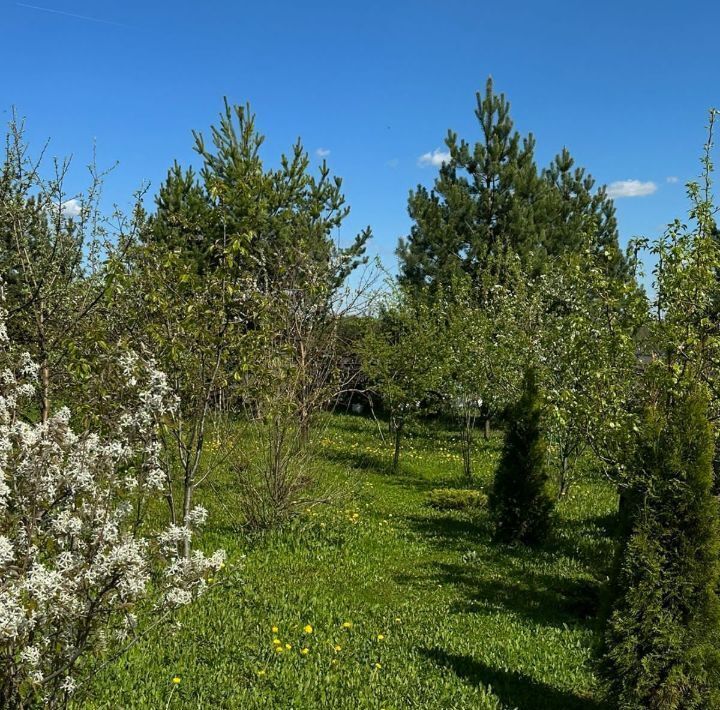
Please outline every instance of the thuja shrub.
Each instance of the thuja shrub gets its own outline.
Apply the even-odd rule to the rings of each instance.
[[[713,463],[714,437],[707,415],[707,401],[701,393],[695,391],[662,409],[655,407],[647,412],[621,510],[623,537],[619,546],[611,588],[611,604],[604,637],[603,670],[610,695],[620,709],[690,710],[720,707],[720,605],[717,592],[720,579],[720,535],[718,502],[713,493]]]
[[[166,475],[161,466],[155,425],[173,406],[164,376],[141,358],[128,357],[122,366],[137,394],[132,408],[118,416],[113,439],[104,439],[92,433],[77,434],[71,429],[69,411],[61,410],[41,425],[23,420],[24,404],[33,397],[37,367],[26,357],[12,358],[4,326],[0,315],[0,341],[4,363],[0,367],[0,708],[64,707],[73,695],[82,697],[92,668],[102,664],[102,658],[118,655],[143,633],[143,616],[137,610],[152,611],[153,624],[161,623],[173,610],[190,602],[206,588],[206,577],[224,565],[222,550],[208,558],[197,550],[187,558],[180,554],[182,540],[192,535],[192,526],[203,521],[206,511],[196,508],[182,526],[155,529],[144,516],[149,502],[166,486]]]
[[[553,503],[549,488],[549,476],[547,464],[547,444],[541,428],[541,403],[534,370],[528,368],[524,376],[522,396],[513,409],[501,459],[493,482],[488,501],[490,511],[495,527],[496,540],[507,542],[537,543],[543,540],[549,529]]]

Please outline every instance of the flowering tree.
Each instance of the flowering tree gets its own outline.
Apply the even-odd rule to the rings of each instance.
[[[533,346],[533,324],[537,310],[534,306],[535,298],[522,278],[514,278],[511,285],[491,284],[481,289],[473,289],[467,281],[455,280],[451,290],[444,295],[442,310],[445,314],[446,359],[443,366],[442,391],[449,408],[460,420],[464,473],[469,479],[472,475],[471,458],[475,420],[480,411],[485,414],[487,424],[490,417],[499,414],[519,398],[524,369]]]
[[[123,260],[127,249],[137,236],[139,210],[127,217],[117,207],[107,217],[99,210],[105,173],[99,172],[94,164],[89,165],[90,185],[84,193],[68,192],[70,160],[56,160],[48,174],[42,153],[39,159],[33,158],[25,140],[23,122],[13,119],[10,124],[0,165],[0,274],[3,278],[7,328],[14,342],[28,351],[39,366],[38,381],[35,391],[39,416],[44,422],[50,416],[54,400],[67,403],[75,399],[79,382],[90,378],[94,372],[94,355],[105,346],[107,329],[98,330],[97,323],[106,323],[105,303],[111,278],[109,263]]]
[[[615,263],[618,258],[605,249],[599,252],[588,249],[585,253],[568,256],[562,264],[556,263],[538,282],[540,313],[536,354],[545,403],[545,424],[551,448],[559,470],[560,495],[566,492],[572,478],[575,462],[587,447],[609,466],[616,467],[627,442],[636,426],[637,412],[632,404],[637,382],[637,333],[647,321],[647,301],[633,280],[620,279],[608,272],[607,263]]]
[[[81,692],[92,670],[87,658],[103,652],[114,658],[138,638],[138,612],[151,608],[159,624],[172,610],[189,602],[204,590],[206,576],[223,565],[224,552],[220,551],[208,558],[197,550],[189,557],[180,556],[178,543],[191,537],[193,527],[205,519],[205,510],[196,507],[182,525],[154,531],[145,517],[148,502],[164,484],[167,474],[161,469],[155,431],[158,420],[175,408],[164,375],[139,357],[127,356],[121,364],[136,395],[136,405],[117,418],[114,438],[105,440],[92,433],[76,434],[69,425],[70,411],[62,409],[39,424],[25,423],[22,407],[34,396],[38,368],[28,356],[12,357],[2,315],[0,342],[6,364],[0,373],[0,668],[0,707],[64,707],[74,692]]]

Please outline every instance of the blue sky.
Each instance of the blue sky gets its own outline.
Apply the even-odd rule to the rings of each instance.
[[[419,183],[431,184],[436,168],[419,164],[421,156],[440,148],[449,127],[470,141],[479,136],[474,117],[475,93],[491,73],[498,90],[507,93],[518,130],[536,133],[538,162],[545,165],[564,145],[602,184],[635,180],[623,190],[650,193],[616,200],[622,242],[635,235],[657,236],[667,222],[685,213],[684,182],[697,176],[708,108],[720,105],[719,45],[720,2],[662,0],[617,2],[408,0],[311,2],[145,1],[34,0],[26,3],[0,0],[3,76],[0,85],[0,117],[6,123],[12,106],[28,119],[28,134],[36,147],[51,137],[50,155],[74,154],[73,180],[80,188],[94,140],[101,166],[121,161],[107,181],[107,198],[126,205],[134,188],[147,179],[155,189],[175,157],[185,164],[193,160],[191,129],[207,129],[221,109],[223,95],[236,104],[250,101],[266,139],[265,158],[270,164],[300,136],[317,162],[316,150],[327,151],[328,164],[342,177],[352,213],[341,235],[346,239],[369,223],[375,234],[372,250],[392,269],[397,239],[410,229],[406,208],[408,191]]]

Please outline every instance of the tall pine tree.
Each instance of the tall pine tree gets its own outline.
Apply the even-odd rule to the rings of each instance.
[[[602,188],[593,193],[594,181],[581,167],[573,170],[574,162],[567,149],[558,155],[549,168],[539,171],[534,158],[535,142],[532,133],[524,137],[515,129],[510,114],[510,105],[505,96],[494,92],[492,79],[488,79],[484,95],[478,92],[476,112],[482,138],[472,146],[450,131],[446,140],[450,158],[440,169],[432,190],[420,186],[410,194],[408,207],[413,223],[408,239],[401,241],[397,251],[401,266],[400,281],[415,286],[449,283],[460,273],[469,274],[476,284],[489,273],[492,280],[503,282],[509,255],[518,254],[528,272],[541,271],[546,258],[589,246],[608,250],[611,256],[609,262],[614,270],[624,274],[624,261],[620,253],[613,205]]]

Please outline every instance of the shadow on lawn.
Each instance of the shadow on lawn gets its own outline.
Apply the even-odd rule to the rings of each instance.
[[[567,576],[534,569],[539,562],[556,563],[560,554],[574,557],[572,549],[558,549],[554,540],[539,548],[516,547],[491,543],[478,548],[478,543],[490,543],[492,528],[486,514],[475,517],[447,515],[407,518],[411,526],[425,538],[444,550],[451,549],[472,554],[475,558],[469,562],[456,563],[435,561],[412,573],[403,575],[401,582],[412,584],[423,583],[450,585],[460,592],[461,598],[452,605],[452,612],[471,613],[491,609],[506,609],[539,624],[554,626],[572,626],[593,627],[600,607],[601,586],[590,569],[591,577]],[[594,568],[602,565],[596,558]]]
[[[592,627],[599,609],[600,599],[600,586],[591,580],[565,578],[549,574],[535,573],[521,569],[505,574],[506,579],[483,578],[476,567],[454,564],[439,564],[437,568],[437,579],[439,583],[452,585],[465,592],[465,600],[454,603],[451,610],[455,612],[470,613],[495,608],[509,610],[537,624],[561,627],[583,626]]]
[[[429,649],[419,649],[420,653],[439,666],[449,669],[459,677],[474,684],[488,687],[505,706],[522,710],[603,710],[608,707],[588,697],[582,697],[566,691],[559,690],[516,671],[505,671],[494,669],[466,655],[451,654],[437,647]]]

